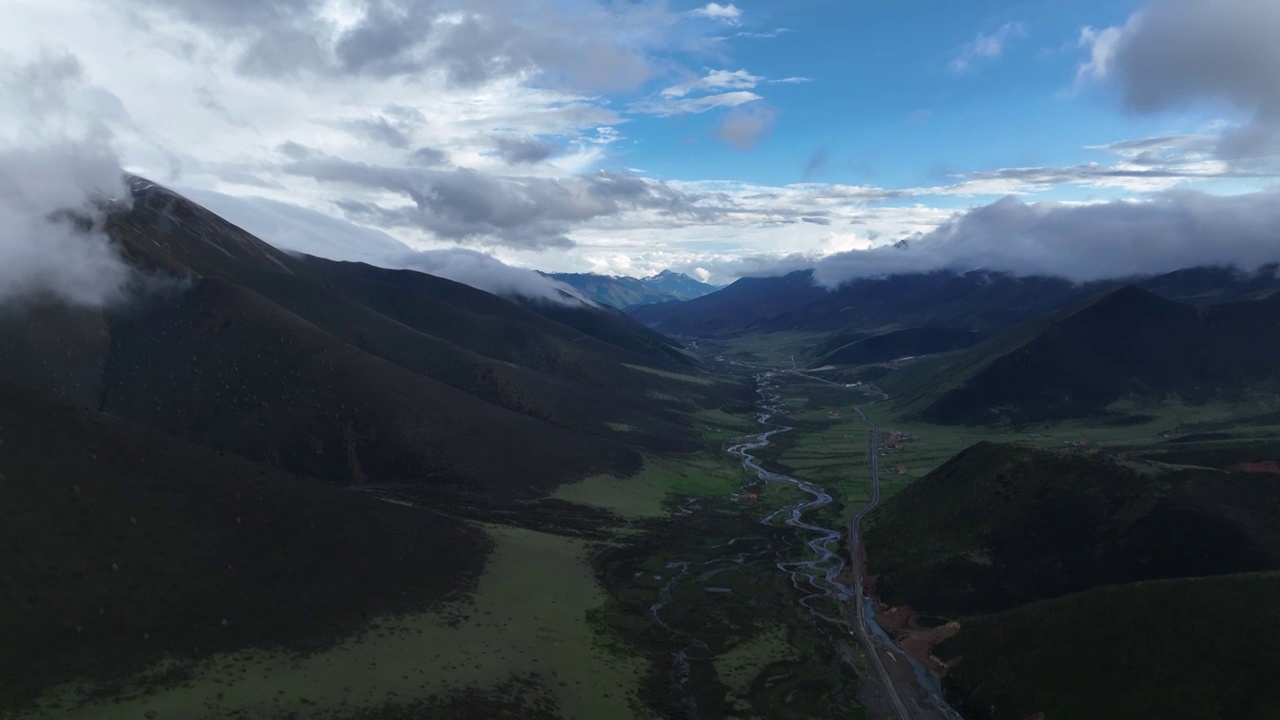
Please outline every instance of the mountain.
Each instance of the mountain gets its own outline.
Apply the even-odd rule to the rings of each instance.
[[[0,604],[9,613],[0,630],[7,672],[0,673],[0,708],[72,676],[106,683],[167,656],[186,658],[255,645],[324,646],[371,613],[409,611],[466,588],[483,566],[489,544],[467,519],[537,518],[542,498],[560,484],[602,472],[625,476],[639,468],[643,452],[689,449],[692,409],[715,406],[737,386],[687,381],[691,361],[666,339],[619,312],[581,304],[519,304],[440,277],[283,253],[181,196],[137,178],[131,207],[110,207],[104,229],[136,272],[127,301],[102,308],[71,306],[46,296],[0,306],[0,575]]]
[[[949,617],[993,612],[1102,585],[1148,580],[1280,569],[1280,528],[1273,520],[1280,507],[1280,486],[1266,474],[1199,469],[1162,470],[1159,466],[1132,467],[1103,455],[1046,451],[1011,445],[981,443],[967,449],[924,478],[909,485],[873,514],[866,537],[870,571],[879,576],[877,588],[886,602]]]
[[[685,336],[716,336],[755,332],[798,331],[825,333],[840,331],[872,334],[912,327],[944,327],[973,332],[985,332],[1017,324],[1097,291],[1062,279],[1042,277],[1021,278],[1008,275],[977,272],[963,274],[940,272],[858,280],[831,290],[813,284],[812,271],[804,270],[778,277],[744,278],[715,293],[685,302],[669,302],[628,309],[632,317],[666,334]]]
[[[919,327],[892,331],[878,335],[866,336],[855,334],[840,333],[830,339],[819,360],[818,364],[857,365],[881,362],[902,358],[941,353],[969,347],[979,342],[983,338],[980,334],[964,330],[941,327]]]
[[[958,634],[934,649],[935,655],[952,664],[944,680],[949,701],[966,718],[989,720],[1135,718],[1178,720],[1280,717],[1280,702],[1273,693],[1257,691],[1272,684],[1271,670],[1280,666],[1280,653],[1272,639],[1280,635],[1280,573],[1258,573],[1209,578],[1179,579],[1099,588],[1002,612],[963,620]]]
[[[1111,403],[1127,398],[1163,399],[1173,395],[1193,404],[1240,397],[1248,391],[1277,384],[1280,374],[1271,360],[1280,349],[1280,295],[1200,306],[1171,301],[1136,286],[1126,286],[1020,328],[966,352],[933,361],[892,382],[901,393],[933,393],[933,399],[921,411],[921,417],[931,422],[957,424],[1021,423],[1104,414]]]
[[[1149,463],[1144,460],[980,442],[900,492],[871,514],[866,537],[868,566],[883,601],[894,606],[909,606],[932,626],[954,619],[956,633],[930,651],[946,665],[942,679],[949,701],[969,719],[1012,720],[1039,717],[1079,720],[1101,717],[1268,717],[1277,709],[1273,697],[1255,692],[1258,667],[1275,667],[1280,655],[1268,639],[1280,631],[1280,617],[1269,600],[1280,588],[1279,487],[1270,474]],[[1249,454],[1245,457],[1272,457],[1274,443]]]
[[[677,300],[687,300],[700,297],[716,291],[717,287],[699,281],[684,274],[668,270],[664,270],[658,274],[644,278],[636,278],[621,276],[609,276],[587,273],[557,273],[545,275],[570,286],[591,300],[617,308],[621,308]]]
[[[775,277],[743,278],[725,288],[694,300],[666,302],[627,309],[632,317],[668,335],[701,337],[729,336],[750,332],[797,331],[815,333],[839,332],[868,335],[909,328],[938,327],[984,334],[989,336],[1105,291],[1136,283],[1166,298],[1200,303],[1248,299],[1280,288],[1274,267],[1249,275],[1225,268],[1196,268],[1155,277],[1076,283],[1053,277],[1022,277],[986,271],[959,273],[944,271],[852,280],[831,290],[815,285],[810,269]]]

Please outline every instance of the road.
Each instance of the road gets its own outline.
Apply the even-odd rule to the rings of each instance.
[[[880,499],[878,428],[859,406],[854,409],[862,421],[869,426],[870,470],[870,501],[850,520],[849,545],[854,594],[853,599],[856,631],[894,711],[901,720],[908,720],[914,716],[909,710],[898,689],[895,676],[889,673],[878,647],[872,639],[865,614],[864,562],[861,530],[863,519],[878,507]]]

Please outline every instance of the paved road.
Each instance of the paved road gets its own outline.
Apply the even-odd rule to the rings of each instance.
[[[850,523],[849,546],[853,579],[856,631],[879,678],[894,712],[900,720],[910,720],[913,716],[898,690],[895,676],[888,671],[878,648],[871,637],[865,615],[864,564],[862,545],[862,523],[866,516],[878,507],[880,499],[878,428],[859,406],[854,409],[863,422],[869,426],[870,470],[871,484],[870,499],[866,506],[854,516]]]

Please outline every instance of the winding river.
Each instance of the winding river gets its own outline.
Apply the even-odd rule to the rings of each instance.
[[[782,483],[794,487],[807,497],[774,510],[760,521],[769,525],[781,518],[785,524],[797,529],[806,540],[809,557],[799,560],[775,561],[776,567],[789,576],[791,584],[801,595],[801,602],[816,618],[848,630],[854,626],[846,617],[832,617],[813,605],[816,599],[832,599],[844,608],[854,601],[857,591],[847,580],[847,561],[840,549],[843,530],[823,527],[806,521],[807,512],[832,503],[833,498],[825,489],[792,477],[764,469],[755,453],[770,445],[771,437],[792,431],[793,427],[772,422],[786,407],[776,388],[779,371],[765,370],[755,375],[758,399],[756,421],[767,429],[748,441],[730,447],[727,452],[740,459],[743,467],[755,475],[744,487],[744,492],[761,483]],[[720,572],[754,558],[760,559],[766,549],[742,549],[701,563],[671,562],[666,567],[666,581],[649,610],[650,620],[671,631],[680,649],[673,653],[675,670],[674,685],[690,718],[698,717],[696,700],[687,687],[693,660],[709,655],[709,647],[691,634],[671,628],[662,620],[662,611],[672,600],[672,590],[681,582],[696,581],[708,592],[727,591],[707,584]],[[960,716],[945,703],[931,674],[922,663],[900,650],[874,618],[873,600],[862,598],[866,607],[865,620],[871,637],[901,661],[909,663],[929,708],[916,707],[920,717],[960,720]],[[695,513],[697,500],[691,498],[679,506],[678,514]],[[725,548],[752,544],[749,538],[735,538],[724,544]]]

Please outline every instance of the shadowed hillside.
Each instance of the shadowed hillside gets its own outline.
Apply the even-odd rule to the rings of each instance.
[[[882,362],[907,357],[940,353],[970,347],[980,340],[981,336],[973,332],[944,328],[921,327],[905,329],[868,337],[858,337],[847,342],[841,342],[851,336],[844,334],[838,335],[828,343],[828,349],[817,363],[821,364],[834,364],[855,365]]]
[[[1280,293],[1260,300],[1231,302],[1201,307],[1170,301],[1131,285],[1103,296],[1073,313],[1051,318],[938,364],[934,372],[947,386],[922,412],[922,418],[939,423],[968,423],[1029,422],[1100,414],[1114,401],[1130,397],[1161,399],[1172,395],[1192,403],[1237,396],[1257,386],[1275,383],[1278,369],[1272,360],[1280,351]]]
[[[923,612],[949,616],[996,611],[1101,585],[1155,579],[1280,569],[1280,526],[1273,521],[1280,509],[1280,485],[1269,475],[1189,469],[1159,473],[1141,472],[1102,455],[1035,450],[1019,446],[979,443],[902,491],[873,514],[867,537],[870,572],[880,576],[878,587],[886,602],[910,605]]]
[[[959,634],[935,649],[939,656],[955,663],[945,677],[948,698],[968,719],[1015,720],[1038,717],[1066,720],[1094,720],[1098,718],[1160,718],[1170,720],[1206,720],[1280,717],[1280,698],[1268,690],[1280,661],[1280,649],[1273,639],[1280,635],[1280,574],[1266,573],[1142,583],[1100,588],[991,615],[962,620]]]
[[[701,378],[689,358],[665,338],[615,310],[582,304],[520,304],[432,275],[285,254],[174,193],[135,177],[133,206],[110,209],[106,230],[137,272],[126,300],[105,309],[67,306],[52,297],[32,297],[0,307],[0,570],[0,605],[12,613],[0,626],[7,665],[0,681],[0,708],[15,707],[56,682],[74,678],[109,684],[166,656],[180,660],[243,647],[324,648],[375,615],[419,609],[449,594],[464,593],[485,564],[489,544],[484,534],[460,518],[512,517],[515,525],[544,525],[572,535],[591,523],[541,499],[563,483],[602,473],[625,477],[640,468],[642,452],[690,448],[692,411],[718,405],[746,389]]]
[[[247,646],[322,647],[349,632],[368,615],[409,611],[466,588],[483,566],[489,540],[477,529],[444,515],[392,504],[190,443],[91,410],[66,407],[35,392],[0,382],[0,577],[0,606],[5,609],[0,631],[0,707],[9,707],[52,683],[72,679],[111,682],[171,654],[190,658]]]

